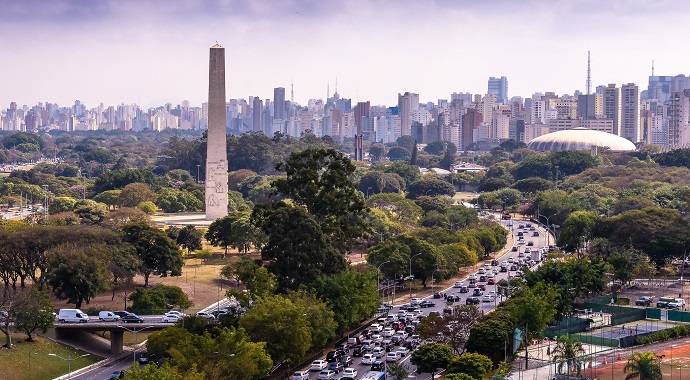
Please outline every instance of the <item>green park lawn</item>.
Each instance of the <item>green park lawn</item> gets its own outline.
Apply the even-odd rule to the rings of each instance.
[[[14,347],[10,350],[0,350],[0,377],[4,380],[45,380],[52,379],[68,373],[68,363],[59,357],[49,356],[50,352],[65,358],[75,358],[86,353],[57,343],[46,338],[40,337],[35,337],[33,342],[24,342],[25,335],[13,334]],[[71,366],[72,371],[92,364],[101,360],[101,357],[91,355],[73,360]],[[2,339],[4,344],[4,335]]]

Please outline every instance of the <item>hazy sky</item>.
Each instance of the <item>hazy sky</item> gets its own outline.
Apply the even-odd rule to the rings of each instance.
[[[593,88],[599,84],[635,82],[645,89],[653,58],[657,75],[689,74],[690,53],[686,40],[690,32],[690,1],[673,0],[335,0],[0,0],[0,108],[7,108],[10,101],[31,105],[41,101],[71,106],[77,98],[90,107],[100,104],[138,103],[146,107],[187,99],[196,107],[207,99],[209,48],[217,41],[226,48],[227,98],[272,97],[274,87],[284,86],[289,100],[291,80],[294,84],[295,100],[303,105],[311,98],[325,98],[328,82],[332,96],[337,76],[340,95],[378,105],[395,105],[398,92],[419,92],[422,103],[450,97],[451,92],[486,93],[488,76],[508,76],[510,96],[528,97],[535,92],[554,91],[559,94],[585,90],[587,50],[591,50]]]

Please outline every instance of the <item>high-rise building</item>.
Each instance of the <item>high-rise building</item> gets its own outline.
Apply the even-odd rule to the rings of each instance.
[[[285,120],[287,116],[286,112],[285,95],[285,88],[279,87],[274,89],[274,100],[273,98],[274,106],[274,119],[279,120]]]
[[[466,113],[462,117],[461,140],[461,145],[458,147],[463,150],[466,150],[469,145],[473,143],[473,136],[474,130],[482,123],[483,119],[482,114],[478,112],[478,110],[474,108],[468,108]]]
[[[355,123],[358,136],[363,134],[363,123],[362,118],[370,116],[370,101],[364,102],[358,102],[356,106],[355,106],[353,110]],[[369,134],[366,136],[370,141],[373,137],[373,135]]]
[[[639,87],[632,83],[621,86],[621,119],[620,136],[636,143],[640,141],[640,129],[639,120],[640,116],[639,105]]]
[[[407,136],[411,135],[411,130],[413,119],[411,114],[419,109],[419,95],[414,93],[406,92],[402,95],[398,93],[398,114],[400,115],[401,123],[401,132],[403,136]]]
[[[252,114],[253,126],[252,131],[262,131],[263,127],[262,121],[263,111],[263,102],[258,96],[253,98],[252,103]]]
[[[612,133],[616,135],[620,135],[620,114],[621,110],[620,105],[620,89],[614,84],[608,84],[608,86],[599,86],[597,89],[597,93],[601,91],[603,106],[603,111],[604,117],[613,120],[613,129]]]
[[[668,103],[667,138],[668,146],[672,148],[678,148],[685,147],[690,141],[690,90],[682,90],[684,91],[673,92],[670,97]]]
[[[577,112],[577,117],[584,119],[594,119],[603,114],[603,98],[602,94],[590,94],[588,95],[578,95]]]
[[[508,84],[507,77],[503,76],[499,78],[490,77],[488,81],[488,93],[492,93],[496,95],[496,102],[503,104],[507,103],[508,99]]]

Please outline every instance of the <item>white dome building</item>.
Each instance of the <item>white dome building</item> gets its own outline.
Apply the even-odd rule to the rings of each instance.
[[[607,132],[592,130],[584,128],[573,128],[575,129],[565,130],[549,133],[538,137],[530,141],[527,145],[529,149],[541,151],[572,151],[587,150],[595,154],[598,148],[607,148],[615,152],[636,150],[636,146],[630,141],[626,139]]]

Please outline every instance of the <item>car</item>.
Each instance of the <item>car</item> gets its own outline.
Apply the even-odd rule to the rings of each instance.
[[[511,252],[515,252],[519,249],[518,248],[517,246],[513,246],[511,249]]]
[[[384,337],[391,337],[394,333],[394,329],[390,327],[385,327],[381,334]]]
[[[381,347],[374,347],[372,351],[372,353],[376,358],[380,358],[384,356],[385,352],[385,349]]]
[[[482,290],[480,291],[485,291],[486,289],[486,285],[484,284],[478,284],[477,289]]]
[[[482,302],[493,302],[495,298],[491,295],[487,295],[489,294],[485,295],[484,295],[482,299]]]
[[[206,312],[201,312],[201,311],[196,313],[196,316],[207,319],[215,319],[215,317],[213,314]]]
[[[365,351],[362,346],[358,346],[355,346],[352,351],[352,356],[357,357],[361,357],[364,355]]]
[[[343,377],[357,378],[358,372],[356,369],[352,368],[345,368],[343,371]]]
[[[390,352],[386,354],[386,362],[395,362],[401,359],[400,353],[396,352]]]
[[[220,318],[221,315],[226,314],[227,314],[227,312],[223,310],[215,310],[210,313],[216,318]]]
[[[478,297],[472,296],[467,298],[466,303],[468,305],[476,305],[480,303],[480,299]]]
[[[420,307],[423,308],[434,307],[435,305],[435,303],[433,301],[425,300],[420,303]]]
[[[476,278],[478,277],[474,274],[470,274],[468,277],[468,278],[470,281],[478,279]]]
[[[176,311],[173,310],[166,312],[165,315],[174,315],[178,317],[179,318],[183,318],[187,316],[189,316],[188,315],[179,311]]]
[[[481,289],[477,288],[473,290],[473,296],[479,296],[483,295],[483,291]]]
[[[439,299],[442,298],[442,294],[440,292],[436,292],[433,294],[433,298],[435,299]]]
[[[333,362],[339,361],[342,355],[338,352],[336,351],[329,351],[326,356],[325,360],[330,363]]]
[[[149,362],[149,357],[147,356],[147,352],[142,352],[138,360],[139,363],[142,364],[148,364]]]
[[[181,318],[175,315],[169,315],[167,314],[163,316],[161,322],[164,323],[174,323],[178,322]]]
[[[488,278],[487,285],[493,285],[495,284],[495,280],[494,278],[490,278],[489,280]]]
[[[467,293],[469,292],[469,288],[466,286],[464,286],[460,288],[459,292],[462,293]]]
[[[350,366],[353,364],[353,360],[352,357],[348,356],[344,356],[341,358],[341,362],[345,368],[346,367]]]
[[[125,316],[130,314],[129,312],[125,311],[116,311],[112,313],[122,318]]]
[[[538,237],[540,236],[538,231],[534,231],[532,236],[534,237]]]
[[[488,277],[484,275],[480,275],[482,276],[479,276],[479,282],[486,282],[487,278]]]
[[[309,380],[309,372],[307,371],[297,371],[293,373],[293,374],[290,378],[290,380]]]
[[[508,258],[507,262],[510,263],[514,263],[514,261],[515,261],[513,257],[512,256]]]
[[[498,266],[498,261],[494,259],[493,261],[492,259],[491,266]]]
[[[476,281],[470,281],[469,286],[468,284],[468,288],[475,288],[476,286]]]
[[[344,367],[342,363],[340,362],[330,362],[329,365],[328,370],[329,370],[335,373],[338,373],[344,369]]]
[[[640,306],[651,306],[654,297],[652,296],[641,296],[635,301],[635,305]]]
[[[486,273],[486,269],[482,268],[479,268],[478,272],[477,273],[481,275],[481,274],[485,274]]]
[[[319,374],[318,379],[321,380],[328,380],[333,379],[333,378],[336,373],[330,370],[322,370]]]
[[[112,372],[110,378],[111,380],[120,379],[124,378],[125,376],[126,371],[124,370],[119,370],[121,371],[116,371]]]
[[[362,357],[361,364],[364,365],[370,365],[375,361],[376,357],[372,354],[364,354]]]
[[[329,363],[327,361],[323,360],[316,360],[314,361],[313,361],[310,367],[310,371],[321,371],[327,368]]]
[[[503,266],[500,268],[500,272],[507,272],[508,270],[509,269],[505,266]]]
[[[371,370],[374,371],[385,371],[385,362],[383,361],[374,361],[371,365]]]
[[[120,317],[109,311],[100,311],[99,314],[99,321],[117,321],[121,318]]]
[[[463,286],[463,282],[461,281],[456,281],[454,285],[454,288],[459,288]]]
[[[129,313],[131,314],[125,315],[125,316],[121,318],[121,321],[125,323],[142,323],[145,321],[144,320],[135,314]]]

